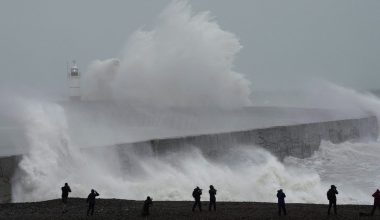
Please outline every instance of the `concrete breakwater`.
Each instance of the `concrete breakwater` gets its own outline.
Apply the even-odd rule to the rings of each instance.
[[[260,146],[268,150],[280,159],[282,159],[286,156],[292,156],[302,158],[308,157],[312,155],[314,151],[318,150],[322,140],[330,141],[333,143],[339,143],[347,141],[373,140],[377,139],[379,131],[377,119],[374,115],[355,119],[338,120],[312,123],[299,124],[284,126],[278,126],[220,133],[157,139],[132,143],[120,144],[110,148],[116,148],[120,152],[119,156],[126,162],[131,162],[124,160],[127,152],[125,149],[133,148],[142,153],[147,149],[156,156],[164,155],[166,153],[184,151],[193,147],[198,147],[206,157],[218,157],[218,153],[224,153],[235,146],[254,145]],[[13,156],[0,158],[0,202],[11,202],[12,179],[17,170],[18,164],[22,155],[15,155]],[[96,150],[95,148],[82,149],[84,152]],[[102,147],[101,151],[106,151],[105,147]]]
[[[185,150],[190,147],[197,147],[207,156],[217,156],[219,152],[224,152],[232,147],[246,145],[255,145],[265,148],[280,159],[282,159],[287,156],[292,156],[300,158],[310,157],[314,151],[318,150],[322,140],[329,141],[333,143],[341,143],[347,141],[374,140],[378,138],[379,129],[376,116],[371,116],[362,118],[313,123],[284,126],[280,126],[258,129],[212,134],[161,139],[157,139],[146,142],[134,143],[135,147],[150,145],[154,153],[158,155],[168,152],[173,152]]]
[[[5,157],[0,158],[0,203],[10,202],[12,197],[11,198],[12,188],[12,180],[13,176],[16,172],[21,156],[17,155],[13,156]]]

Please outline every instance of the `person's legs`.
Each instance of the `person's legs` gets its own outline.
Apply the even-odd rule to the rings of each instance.
[[[282,211],[283,213],[284,211],[284,215],[286,215],[286,212],[285,205],[286,204],[278,203],[278,213],[280,217]]]
[[[371,215],[374,215],[375,211],[377,207],[380,209],[380,204],[374,204],[371,212]]]
[[[332,201],[330,199],[329,202],[328,214],[330,214],[331,207],[332,205]]]
[[[210,199],[209,204],[209,210],[210,212],[213,206],[214,212],[216,209],[216,201],[212,199]]]
[[[333,204],[334,206],[334,214],[337,214],[337,207],[336,202],[335,200]]]
[[[282,204],[282,209],[284,213],[285,216],[287,214],[285,206],[285,204]]]
[[[62,213],[66,212],[67,200],[67,198],[66,197],[62,197],[63,206]]]
[[[197,205],[197,201],[195,201],[193,205],[192,210],[194,212]]]
[[[201,203],[200,199],[198,202],[199,210],[202,211]]]
[[[91,204],[89,204],[87,211],[87,215],[88,217],[90,212],[91,206]]]
[[[95,204],[92,204],[91,210],[92,208],[91,213],[92,216],[94,212],[94,208]]]

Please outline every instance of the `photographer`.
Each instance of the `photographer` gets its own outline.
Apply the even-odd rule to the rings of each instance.
[[[70,186],[69,187],[68,183],[64,183],[66,184],[62,187],[61,186],[62,196],[62,200],[63,206],[62,213],[68,212],[67,211],[66,206],[67,204],[68,196],[71,191]]]
[[[328,191],[327,193],[327,197],[329,201],[328,215],[330,215],[330,211],[332,206],[333,206],[335,215],[337,215],[337,209],[336,200],[337,202],[336,194],[338,194],[338,192],[335,185],[331,185],[331,187]]]
[[[92,189],[90,194],[89,194],[87,199],[87,203],[89,203],[88,209],[87,211],[87,215],[88,217],[91,209],[91,214],[92,216],[94,212],[95,200],[96,196],[99,196],[98,192],[97,192],[93,189]]]
[[[210,184],[209,196],[210,194],[209,210],[210,211],[211,211],[212,206],[215,212],[216,210],[216,195],[217,191],[212,184],[211,186]]]
[[[192,195],[195,200],[192,210],[194,213],[196,206],[198,206],[200,211],[202,211],[201,205],[201,201],[200,201],[202,193],[202,189],[201,189],[197,186],[193,191]]]
[[[150,215],[149,208],[153,205],[152,198],[148,196],[146,200],[144,202],[142,215],[144,216],[148,216]]]

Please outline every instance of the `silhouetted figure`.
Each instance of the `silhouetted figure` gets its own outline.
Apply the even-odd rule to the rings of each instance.
[[[152,199],[148,196],[146,200],[144,202],[142,214],[143,216],[147,216],[150,215],[149,209],[153,204]]]
[[[277,191],[278,205],[278,212],[279,216],[281,216],[281,212],[282,210],[285,216],[287,214],[285,206],[285,198],[286,196],[282,189],[281,189]]]
[[[378,188],[375,193],[371,196],[374,197],[374,202],[373,207],[371,213],[372,217],[373,216],[376,209],[377,208],[379,208],[380,210],[380,192]]]
[[[213,207],[215,212],[216,210],[216,195],[217,191],[212,184],[211,186],[210,184],[209,196],[210,194],[209,210],[210,212],[212,207]]]
[[[334,206],[334,214],[337,214],[336,199],[336,194],[338,194],[338,192],[335,186],[336,185],[331,185],[331,187],[328,191],[327,193],[327,197],[329,201],[328,215],[329,214],[330,214],[331,207]]]
[[[202,211],[201,205],[201,201],[200,201],[202,193],[202,189],[201,189],[197,186],[193,191],[192,196],[194,197],[195,201],[193,206],[192,211],[195,211],[196,206],[198,206],[200,211]]]
[[[92,189],[90,194],[89,194],[87,199],[87,203],[89,203],[88,209],[87,211],[87,215],[88,217],[91,209],[91,214],[92,216],[94,212],[95,200],[96,196],[99,196],[98,192],[97,192],[93,189]]]
[[[68,183],[64,183],[66,184],[62,187],[61,186],[62,194],[62,200],[63,206],[62,213],[63,213],[67,212],[66,208],[67,204],[68,196],[71,191],[70,187],[69,187]]]

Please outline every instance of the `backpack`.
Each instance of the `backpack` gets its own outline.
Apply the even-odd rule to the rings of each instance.
[[[327,198],[328,200],[332,200],[334,196],[334,192],[330,189],[331,190],[328,190],[327,194]]]

